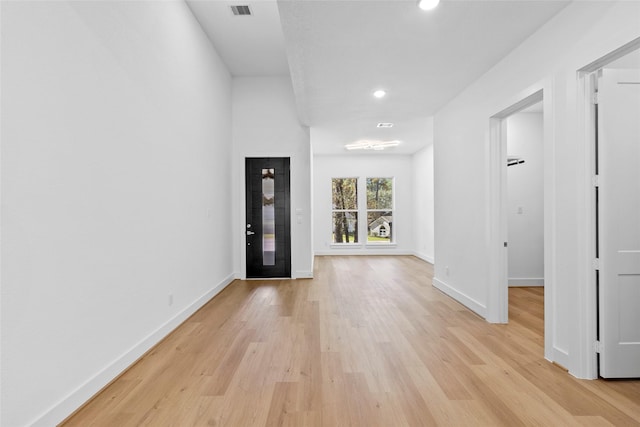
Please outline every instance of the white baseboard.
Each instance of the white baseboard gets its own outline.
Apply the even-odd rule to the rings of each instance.
[[[448,285],[439,279],[434,277],[433,280],[433,286],[440,290],[462,304],[482,317],[486,319],[487,315],[487,310],[486,306],[478,302]]]
[[[387,249],[379,247],[374,247],[368,250],[366,249],[354,249],[340,248],[333,250],[325,250],[315,251],[314,256],[335,256],[348,255],[346,256],[357,255],[369,256],[384,255],[386,256],[391,255],[414,255],[414,253],[409,251],[400,251],[393,249]]]
[[[413,255],[431,264],[435,264],[435,261],[433,256],[427,255],[423,253],[417,251],[413,253]]]
[[[411,255],[415,256],[433,265],[435,261],[433,257],[416,251],[399,251],[392,248],[386,249],[383,247],[373,247],[367,246],[367,249],[351,249],[342,247],[329,250],[323,250],[315,251],[314,255],[317,256],[351,255],[363,255],[367,256],[384,255],[386,256],[391,255],[403,255],[401,256]],[[306,276],[297,276],[301,278]]]
[[[291,278],[295,279],[298,279],[313,278],[313,271],[296,271],[294,276]]]
[[[544,278],[508,278],[508,287],[544,287]]]
[[[235,279],[232,273],[207,292],[148,335],[117,359],[90,378],[86,382],[60,401],[29,425],[35,426],[52,426],[58,424],[70,415],[117,377],[194,313],[230,284]]]
[[[552,349],[552,354],[553,360],[551,361],[563,367],[568,370],[570,360],[568,352],[559,348],[555,346]]]

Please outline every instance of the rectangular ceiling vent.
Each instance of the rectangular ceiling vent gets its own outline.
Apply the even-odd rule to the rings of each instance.
[[[232,5],[231,8],[233,15],[238,16],[249,16],[252,14],[248,5]]]

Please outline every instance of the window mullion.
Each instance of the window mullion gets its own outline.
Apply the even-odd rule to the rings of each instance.
[[[362,177],[358,177],[358,199],[359,221],[358,232],[359,242],[367,242],[367,212],[367,204],[366,183],[366,179]]]

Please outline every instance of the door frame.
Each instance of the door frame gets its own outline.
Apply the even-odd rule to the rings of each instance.
[[[596,156],[595,150],[596,132],[595,108],[593,98],[596,88],[597,72],[608,64],[640,48],[640,38],[637,38],[602,57],[577,70],[577,125],[579,141],[583,141],[586,148],[584,152],[582,182],[582,198],[585,211],[585,219],[580,226],[583,238],[579,246],[585,249],[581,253],[580,283],[585,284],[579,287],[577,310],[579,324],[587,325],[577,333],[577,348],[578,356],[575,360],[577,364],[571,372],[579,378],[592,379],[598,378],[598,359],[596,350],[598,313],[597,289],[594,262],[596,255],[596,203],[593,178],[595,170]]]
[[[290,211],[291,267],[290,278],[274,279],[258,279],[261,280],[286,280],[298,278],[297,266],[298,258],[295,248],[299,233],[296,221],[293,221],[294,207],[299,205],[296,196],[298,193],[298,185],[294,177],[294,172],[297,165],[297,154],[290,152],[281,152],[275,151],[271,152],[249,151],[238,153],[237,160],[237,182],[234,186],[237,190],[240,197],[237,205],[239,208],[237,215],[234,214],[233,225],[238,234],[235,240],[235,251],[238,257],[239,263],[237,266],[237,278],[243,280],[247,280],[246,265],[246,225],[245,221],[246,207],[246,200],[245,196],[246,186],[246,175],[245,166],[246,158],[262,158],[267,157],[278,158],[282,157],[290,159]]]
[[[245,189],[244,193],[245,202],[245,211],[244,215],[245,229],[243,245],[245,249],[245,273],[247,277],[247,255],[251,252],[255,255],[255,244],[250,252],[248,247],[249,243],[248,234],[251,230],[261,230],[253,234],[264,235],[264,225],[261,220],[255,221],[255,212],[252,208],[251,215],[246,209],[247,204],[251,201],[251,206],[256,201],[254,196],[256,188],[256,184],[262,187],[263,180],[261,179],[258,184],[251,179],[252,185],[246,186],[250,176],[256,177],[256,172],[261,169],[264,174],[265,163],[271,165],[284,163],[283,167],[288,168],[285,173],[284,186],[285,194],[284,203],[276,197],[276,204],[274,214],[274,227],[284,234],[284,255],[278,255],[278,246],[276,242],[275,255],[274,270],[279,270],[279,262],[284,262],[285,273],[264,271],[270,269],[263,266],[261,273],[246,279],[250,280],[257,279],[261,280],[268,279],[291,279],[291,273],[291,194],[290,183],[291,185],[290,168],[291,159],[287,157],[245,157]],[[284,223],[278,223],[277,206],[284,207],[284,216],[280,217]],[[249,230],[246,226],[249,222],[256,227]],[[279,166],[275,166],[275,172],[278,176],[282,171],[278,172]],[[259,205],[261,213],[264,208],[262,200]],[[278,185],[274,185],[274,196],[278,190]],[[263,257],[264,257],[264,240],[261,245]],[[255,162],[259,164],[257,171]],[[251,168],[248,167],[251,162]],[[274,230],[277,236],[278,232]]]
[[[555,254],[555,187],[556,183],[555,172],[553,121],[553,95],[551,82],[546,80],[530,88],[522,94],[512,103],[489,118],[489,147],[488,164],[489,200],[488,225],[490,260],[489,270],[490,278],[487,301],[487,321],[494,323],[508,323],[508,248],[506,248],[508,225],[507,164],[507,142],[506,119],[522,110],[539,102],[543,101],[543,136],[544,212],[544,343],[545,358],[567,365],[568,361],[568,353],[556,350],[553,345],[555,286],[556,281]]]

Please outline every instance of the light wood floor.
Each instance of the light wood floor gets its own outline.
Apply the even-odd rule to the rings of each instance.
[[[640,381],[580,381],[543,359],[543,329],[542,288],[510,289],[510,325],[490,325],[431,286],[432,266],[413,257],[317,257],[315,279],[292,281],[237,281],[233,283],[64,424],[68,426],[358,426],[500,426],[640,425]]]

